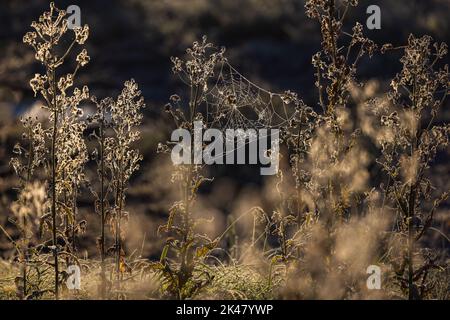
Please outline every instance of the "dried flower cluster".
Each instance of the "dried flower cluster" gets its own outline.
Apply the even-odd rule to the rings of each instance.
[[[44,66],[45,74],[36,74],[30,83],[35,95],[39,93],[45,101],[44,107],[50,111],[50,121],[53,125],[44,131],[42,138],[50,143],[49,159],[45,160],[45,168],[50,188],[51,200],[51,213],[43,218],[52,234],[52,244],[51,249],[54,255],[55,287],[54,292],[57,299],[59,295],[59,265],[58,256],[61,251],[73,252],[75,248],[75,234],[83,226],[76,223],[76,205],[77,191],[84,178],[82,173],[87,157],[87,153],[83,138],[85,127],[79,120],[82,115],[79,104],[90,95],[87,86],[81,90],[76,88],[71,96],[68,91],[74,84],[74,78],[80,67],[85,65],[89,58],[85,49],[78,55],[76,69],[71,73],[64,75],[58,75],[58,68],[62,66],[76,44],[83,45],[88,36],[88,26],[74,29],[74,38],[68,47],[64,49],[62,40],[68,32],[66,16],[66,11],[57,9],[52,2],[49,11],[40,16],[38,22],[34,21],[31,25],[35,31],[28,32],[24,37],[23,42],[33,47],[35,51],[35,58]],[[63,220],[64,230],[60,233],[58,219]],[[61,244],[60,239],[64,245],[64,249],[60,248]]]
[[[126,223],[128,220],[128,212],[125,211],[125,201],[128,182],[134,172],[139,169],[139,163],[142,159],[138,149],[133,149],[133,145],[139,138],[139,131],[135,130],[136,126],[140,125],[142,118],[141,110],[145,105],[137,84],[133,80],[125,82],[124,88],[118,98],[109,105],[111,118],[111,124],[113,135],[105,138],[103,148],[103,153],[105,168],[109,172],[110,180],[110,186],[114,195],[114,204],[111,209],[109,217],[106,222],[110,224],[112,231],[115,236],[115,241],[113,249],[116,255],[116,269],[118,284],[120,288],[120,276],[126,269],[124,243],[126,231]]]

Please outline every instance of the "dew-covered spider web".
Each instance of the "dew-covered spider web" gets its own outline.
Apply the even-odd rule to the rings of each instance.
[[[205,101],[207,108],[207,121],[212,127],[224,130],[227,129],[258,129],[263,128],[272,129],[286,127],[295,114],[297,101],[289,92],[281,94],[271,92],[264,89],[253,83],[240,73],[224,59],[219,68],[208,89],[205,93]]]

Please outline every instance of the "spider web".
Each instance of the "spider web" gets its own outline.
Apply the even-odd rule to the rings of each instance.
[[[296,110],[294,100],[289,97],[286,93],[281,94],[268,91],[253,83],[240,73],[224,59],[220,66],[216,77],[205,94],[205,101],[207,108],[207,122],[212,126],[219,129],[262,129],[260,128],[275,129],[285,127],[294,116]]]

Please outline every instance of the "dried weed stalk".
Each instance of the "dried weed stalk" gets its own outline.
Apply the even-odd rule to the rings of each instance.
[[[383,186],[383,192],[388,202],[389,208],[396,216],[394,228],[393,244],[398,256],[392,256],[393,268],[401,288],[407,291],[409,299],[423,299],[432,288],[427,282],[427,278],[432,268],[440,268],[439,255],[430,248],[423,247],[421,240],[432,227],[435,210],[449,197],[449,191],[444,192],[437,190],[430,177],[431,167],[439,151],[448,146],[449,141],[450,127],[448,123],[436,123],[436,119],[449,91],[449,78],[448,65],[440,66],[441,60],[445,58],[448,50],[446,44],[433,43],[430,36],[416,37],[410,35],[407,46],[399,48],[405,52],[401,59],[402,69],[391,82],[391,90],[387,95],[385,102],[375,99],[368,104],[377,116],[383,134],[379,137],[378,142],[381,146],[381,156],[378,161],[387,176],[387,185]],[[392,45],[388,44],[383,47],[384,50],[391,49]]]
[[[65,248],[64,255],[73,257],[72,253],[66,250],[73,251],[76,229],[83,229],[85,223],[77,225],[75,221],[76,201],[77,190],[83,179],[83,167],[86,160],[86,151],[82,137],[85,126],[78,121],[83,112],[78,108],[81,101],[88,98],[89,93],[87,86],[82,89],[75,88],[72,95],[67,92],[74,84],[74,79],[79,69],[89,63],[89,57],[85,49],[81,50],[76,57],[76,68],[71,72],[61,76],[59,71],[77,44],[84,45],[89,33],[88,26],[73,29],[73,38],[67,48],[62,46],[63,41],[67,36],[68,29],[65,11],[57,9],[54,4],[50,2],[50,11],[45,13],[30,25],[35,29],[24,36],[23,41],[35,49],[35,57],[45,69],[45,74],[36,74],[30,83],[35,95],[39,93],[45,102],[42,107],[50,113],[49,119],[52,126],[44,131],[42,138],[51,145],[49,157],[44,163],[48,179],[51,198],[50,215],[47,220],[47,215],[43,217],[52,234],[52,245],[48,247],[53,251],[54,259],[53,265],[55,276],[54,290],[55,298],[59,297],[59,258],[62,242]],[[65,221],[65,227],[63,232],[58,230],[59,218]],[[72,245],[72,250],[68,249],[70,241]]]
[[[203,183],[210,180],[202,175],[202,166],[193,164],[175,166],[171,181],[180,185],[181,200],[173,204],[169,211],[168,223],[158,229],[167,233],[168,237],[159,262],[154,266],[162,275],[164,289],[169,295],[178,299],[190,298],[197,294],[200,289],[210,282],[210,274],[204,271],[200,271],[198,267],[202,264],[205,258],[218,242],[196,232],[197,225],[205,221],[194,218],[195,203],[198,190]],[[179,76],[189,88],[189,103],[185,111],[181,104],[181,98],[177,95],[172,95],[170,103],[166,106],[166,110],[173,118],[178,128],[187,129],[192,135],[194,131],[194,121],[204,120],[200,108],[208,88],[208,81],[212,77],[219,62],[223,59],[223,50],[217,51],[205,36],[201,42],[194,42],[193,46],[187,50],[188,59],[172,58],[173,66],[172,71]],[[167,145],[159,144],[159,152],[170,151]]]

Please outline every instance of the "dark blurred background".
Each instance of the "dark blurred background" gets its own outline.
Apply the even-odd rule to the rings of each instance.
[[[160,113],[172,93],[182,94],[184,88],[171,71],[170,56],[181,56],[186,48],[203,35],[218,46],[226,46],[229,61],[243,74],[261,86],[274,91],[294,90],[310,105],[316,106],[317,102],[310,57],[320,48],[319,28],[316,22],[307,18],[304,12],[304,1],[298,0],[101,0],[71,1],[55,1],[56,6],[63,9],[72,4],[80,6],[82,24],[89,24],[91,32],[86,46],[92,61],[79,74],[77,83],[88,85],[92,93],[100,97],[118,94],[124,81],[133,77],[139,84],[147,103],[143,140],[140,147],[145,157],[141,171],[134,179],[128,202],[135,214],[149,219],[138,220],[134,246],[146,239],[156,239],[147,245],[146,252],[153,253],[153,249],[160,248],[156,235],[157,224],[164,218],[171,201],[170,186],[166,185],[170,179],[170,170],[163,171],[155,152],[157,142],[168,139]],[[17,125],[17,117],[32,109],[36,102],[28,83],[31,77],[42,69],[34,60],[33,50],[22,43],[22,36],[30,29],[30,23],[49,7],[49,1],[37,0],[1,0],[0,5],[0,215],[0,223],[5,224],[10,202],[16,196],[13,188],[17,183],[9,166],[12,148],[20,134],[20,129]],[[404,44],[409,34],[423,35],[428,34],[438,41],[449,41],[449,26],[450,0],[372,0],[360,1],[360,5],[349,13],[346,31],[350,31],[355,20],[365,24],[367,18],[366,9],[371,3],[381,7],[381,30],[364,30],[378,45],[388,42],[398,45]],[[222,178],[209,193],[206,202],[214,202],[215,211],[232,212],[230,204],[253,186],[256,191],[260,183],[258,174],[244,169],[230,170],[223,167],[219,173]],[[384,86],[400,68],[397,55],[377,56],[368,63],[363,61],[359,73],[359,79],[377,79]],[[85,209],[84,215],[92,214],[91,202],[87,195],[80,201]],[[11,247],[0,234],[0,252]],[[96,240],[87,237],[83,245],[87,248]],[[91,231],[97,233],[94,222]],[[449,175],[446,166],[443,173]]]
[[[171,73],[169,56],[180,55],[194,41],[205,35],[215,44],[226,47],[230,61],[245,74],[273,90],[293,89],[309,101],[312,97],[312,69],[310,65],[311,55],[318,50],[320,43],[317,22],[307,18],[304,12],[304,0],[111,0],[106,2],[98,0],[72,1],[56,1],[56,5],[62,9],[74,3],[81,8],[82,24],[89,24],[91,30],[88,47],[92,62],[81,74],[80,82],[88,84],[95,94],[117,92],[124,80],[133,77],[141,84],[146,100],[157,105],[165,102],[178,83]],[[0,71],[1,101],[16,105],[18,97],[25,105],[31,99],[31,91],[27,83],[30,77],[39,66],[33,62],[32,50],[23,44],[21,40],[25,32],[30,30],[31,21],[36,20],[43,11],[48,9],[48,1],[38,0],[2,0],[0,4],[0,40],[1,60]],[[405,44],[409,32],[418,35],[428,34],[440,42],[449,39],[449,26],[450,0],[398,0],[394,1],[362,0],[359,6],[350,12],[347,27],[348,32],[355,21],[360,21],[364,26],[368,15],[364,12],[369,5],[376,4],[381,7],[382,30],[364,30],[377,43]],[[361,76],[388,78],[398,69],[398,62],[381,60],[362,65]]]

